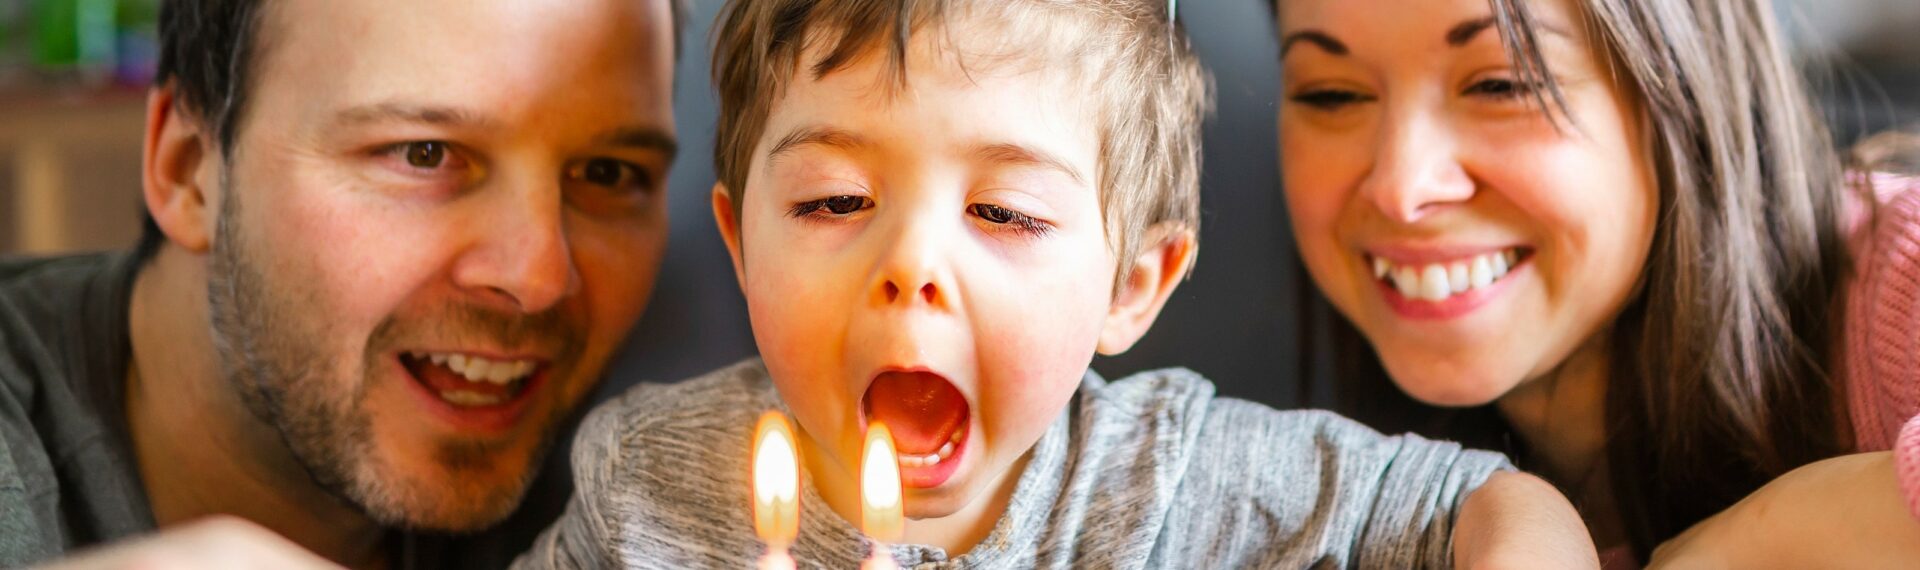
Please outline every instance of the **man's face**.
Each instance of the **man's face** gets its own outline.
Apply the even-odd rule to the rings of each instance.
[[[273,3],[262,16],[249,105],[216,199],[220,215],[210,266],[210,297],[222,365],[255,414],[274,427],[317,482],[385,524],[448,530],[477,529],[501,519],[516,506],[558,422],[591,389],[612,352],[645,307],[666,238],[665,177],[672,155],[672,18],[666,0],[297,1]]]

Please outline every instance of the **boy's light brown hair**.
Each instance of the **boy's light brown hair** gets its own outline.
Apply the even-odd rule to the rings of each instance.
[[[718,179],[732,195],[737,217],[756,144],[761,138],[773,104],[799,70],[817,79],[849,66],[864,57],[882,56],[896,88],[908,82],[908,52],[912,35],[957,24],[986,26],[1009,46],[1042,48],[1009,50],[988,64],[1002,64],[1015,57],[1047,67],[1070,67],[1097,103],[1100,165],[1096,180],[1109,237],[1126,275],[1147,228],[1163,222],[1175,222],[1199,235],[1200,126],[1211,105],[1211,83],[1165,0],[729,0],[715,28],[713,79],[721,100],[715,157]],[[815,62],[800,61],[807,54],[820,54]]]

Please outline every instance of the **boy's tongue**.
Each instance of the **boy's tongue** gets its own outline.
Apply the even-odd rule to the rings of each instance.
[[[928,454],[937,451],[968,419],[968,405],[964,397],[953,385],[937,374],[888,372],[882,374],[871,383],[864,399],[869,421],[885,423],[891,431],[897,451],[908,454]]]

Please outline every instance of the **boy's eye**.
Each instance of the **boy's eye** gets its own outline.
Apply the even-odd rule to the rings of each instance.
[[[789,215],[793,217],[799,217],[823,211],[835,216],[845,216],[866,208],[871,205],[871,200],[861,196],[842,195],[801,203],[795,206],[790,210]]]
[[[852,213],[861,209],[865,206],[867,199],[863,197],[851,196],[835,196],[825,200],[823,207],[828,211],[837,215],[844,215]]]
[[[990,222],[998,224],[1004,224],[1012,222],[1015,218],[1015,214],[1007,209],[996,206],[984,204],[975,204],[972,209],[976,215]]]
[[[1349,90],[1333,89],[1315,89],[1294,94],[1289,98],[1294,102],[1325,111],[1338,110],[1350,105],[1371,102],[1376,99],[1372,96]]]
[[[1021,213],[999,206],[988,204],[974,204],[968,207],[968,211],[975,216],[991,224],[1011,226],[1014,231],[1031,235],[1043,235],[1051,230],[1051,226],[1047,223]]]

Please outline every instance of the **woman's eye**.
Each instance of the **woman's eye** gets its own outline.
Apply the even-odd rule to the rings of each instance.
[[[1495,99],[1513,99],[1530,95],[1536,90],[1537,86],[1530,83],[1525,83],[1505,78],[1489,78],[1474,83],[1465,90],[1466,95],[1487,97]]]
[[[1293,102],[1328,111],[1337,110],[1350,105],[1374,101],[1373,97],[1355,91],[1332,89],[1322,89],[1301,92],[1289,97]]]
[[[823,211],[836,216],[845,216],[866,208],[872,203],[869,199],[861,196],[842,195],[801,203],[792,208],[788,215],[795,217],[799,217]]]

